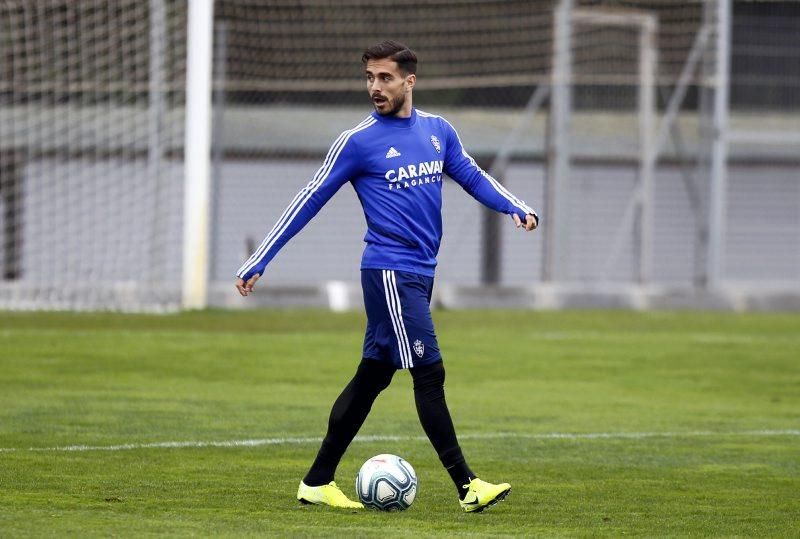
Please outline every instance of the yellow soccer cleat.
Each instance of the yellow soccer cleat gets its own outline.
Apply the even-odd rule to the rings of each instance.
[[[467,493],[460,502],[462,509],[466,512],[480,512],[492,505],[504,499],[511,492],[511,485],[507,483],[495,484],[489,483],[477,478],[473,478],[464,488],[468,488]]]
[[[361,503],[350,500],[333,481],[328,484],[319,486],[312,487],[307,485],[301,481],[297,495],[297,500],[304,504],[313,504],[326,505],[337,508],[354,509],[363,509],[364,507]]]

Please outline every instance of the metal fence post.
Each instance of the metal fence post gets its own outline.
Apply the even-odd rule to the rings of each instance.
[[[554,13],[554,54],[550,101],[547,148],[547,167],[545,197],[545,211],[542,217],[544,227],[544,262],[542,275],[543,281],[550,282],[562,280],[566,277],[569,235],[568,224],[567,199],[570,169],[570,117],[572,105],[571,71],[572,67],[571,36],[572,29],[571,16],[574,0],[560,0]]]
[[[709,234],[707,263],[708,287],[714,288],[719,286],[724,277],[724,266],[726,231],[727,170],[728,144],[727,137],[729,106],[729,87],[731,36],[731,0],[717,0],[716,32],[713,119],[711,167],[711,177],[709,197]]]

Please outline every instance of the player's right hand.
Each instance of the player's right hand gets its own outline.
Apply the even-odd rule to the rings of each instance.
[[[239,277],[236,282],[236,287],[239,292],[241,296],[248,296],[253,290],[254,285],[260,277],[260,274],[255,274],[246,282]]]

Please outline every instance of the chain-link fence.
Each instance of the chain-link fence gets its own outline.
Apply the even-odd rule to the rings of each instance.
[[[451,181],[444,184],[444,236],[437,279],[456,285],[564,283],[594,287],[618,283],[704,285],[709,281],[707,257],[716,236],[709,226],[718,113],[720,0],[689,2],[673,0],[605,0],[543,1],[443,0],[399,4],[387,0],[301,1],[218,0],[214,3],[211,177],[210,280],[227,289],[235,271],[319,165],[333,139],[370,113],[359,57],[365,47],[389,37],[409,44],[420,56],[415,106],[448,117],[477,161],[543,215],[539,232],[525,236],[480,206]],[[92,0],[40,2],[17,0],[0,4],[0,215],[2,270],[0,306],[13,308],[166,307],[178,305],[182,266],[187,4],[173,0]],[[796,51],[800,14],[797,2],[733,1],[729,51],[729,110],[724,131],[727,169],[722,277],[726,283],[752,282],[793,287],[800,278],[800,184],[796,172],[800,133],[800,63]],[[356,282],[365,224],[356,195],[345,187],[269,267],[267,279],[276,287],[314,287],[329,281]],[[557,12],[568,4],[567,49],[559,49]],[[568,166],[557,211],[551,206],[561,158]],[[566,66],[569,82],[561,87],[555,76]],[[558,113],[564,89],[568,88],[567,108]],[[562,135],[556,118],[567,118]],[[556,251],[564,263],[550,265]]]

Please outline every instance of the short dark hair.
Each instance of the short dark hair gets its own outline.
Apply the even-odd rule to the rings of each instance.
[[[417,58],[415,53],[405,45],[395,41],[387,40],[367,48],[362,55],[362,63],[366,64],[370,60],[375,60],[387,58],[396,62],[400,70],[405,74],[416,74]]]

